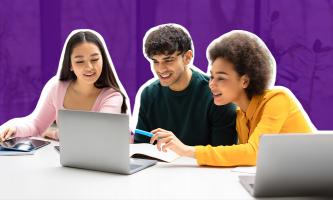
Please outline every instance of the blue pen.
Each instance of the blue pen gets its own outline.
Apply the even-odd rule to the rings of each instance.
[[[144,135],[150,137],[154,136],[153,135],[152,133],[138,129],[135,129],[134,132],[135,134],[139,134]]]

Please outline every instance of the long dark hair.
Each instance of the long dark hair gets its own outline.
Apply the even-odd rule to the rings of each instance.
[[[108,58],[104,47],[101,41],[96,34],[90,31],[79,31],[71,36],[68,40],[66,45],[60,72],[60,81],[76,80],[77,78],[74,72],[70,70],[71,62],[71,55],[74,47],[80,43],[87,42],[94,43],[100,50],[103,62],[102,71],[100,76],[98,80],[93,84],[97,88],[101,88],[110,87],[121,93],[123,98],[123,102],[121,108],[121,113],[126,113],[127,109],[126,101],[126,97],[121,91],[118,83],[116,79],[113,70],[112,72],[111,64]]]

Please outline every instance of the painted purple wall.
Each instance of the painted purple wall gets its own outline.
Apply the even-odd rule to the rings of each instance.
[[[23,1],[19,0],[0,0],[0,124],[11,118],[23,116],[32,113],[40,94],[41,90],[48,79],[56,74],[61,51],[66,37],[73,29],[84,28],[94,29],[104,37],[117,72],[133,104],[134,98],[139,87],[153,76],[149,64],[145,59],[142,53],[142,39],[145,33],[150,27],[165,23],[178,23],[186,27],[192,35],[195,48],[195,55],[194,64],[203,70],[207,71],[207,61],[205,57],[206,48],[210,41],[228,31],[235,29],[244,29],[255,33],[263,39],[271,50],[277,62],[277,84],[286,86],[292,90],[310,116],[317,128],[322,129],[333,129],[333,124],[329,115],[333,112],[331,101],[333,95],[333,63],[333,1],[319,0],[297,0],[293,1],[285,0],[276,1],[270,0],[170,0],[166,1],[150,0],[138,0],[134,1],[124,0],[73,0],[69,1],[61,0],[56,1],[40,0]]]

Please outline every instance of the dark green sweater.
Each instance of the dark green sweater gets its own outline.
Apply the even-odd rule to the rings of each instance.
[[[154,82],[142,90],[137,128],[148,131],[158,128],[162,128],[173,132],[184,144],[191,145],[206,145],[210,144],[214,146],[221,145],[228,145],[235,144],[237,140],[237,135],[235,127],[236,112],[235,111],[236,107],[232,104],[221,106],[217,106],[214,104],[211,92],[208,86],[209,81],[209,77],[192,69],[192,77],[189,85],[185,90],[178,92],[173,91],[166,87],[161,86],[159,80]],[[135,143],[140,143],[149,142],[149,138],[143,135],[135,134]]]

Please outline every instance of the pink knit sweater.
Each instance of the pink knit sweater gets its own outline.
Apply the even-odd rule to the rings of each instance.
[[[56,76],[49,80],[43,89],[39,100],[35,109],[31,115],[21,118],[16,118],[9,121],[5,123],[2,127],[9,126],[16,126],[16,132],[15,136],[19,137],[32,136],[40,136],[54,121],[58,119],[58,109],[64,109],[63,105],[66,92],[69,85],[70,81],[59,81],[58,77]],[[121,107],[123,100],[123,98],[120,93],[111,88],[103,88],[96,100],[91,110],[92,111],[96,112],[117,113],[121,113]]]

